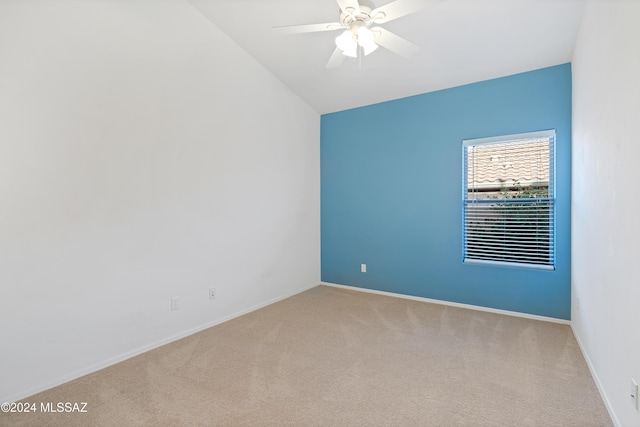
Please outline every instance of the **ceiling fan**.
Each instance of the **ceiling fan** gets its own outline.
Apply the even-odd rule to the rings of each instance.
[[[340,8],[340,17],[338,22],[275,27],[274,29],[283,34],[292,34],[327,31],[344,30],[335,40],[336,47],[325,68],[334,68],[340,66],[346,56],[356,58],[368,55],[381,46],[403,57],[407,58],[415,54],[419,47],[403,38],[379,26],[374,25],[382,24],[413,13],[428,6],[445,0],[397,0],[376,8],[370,0],[336,0]]]

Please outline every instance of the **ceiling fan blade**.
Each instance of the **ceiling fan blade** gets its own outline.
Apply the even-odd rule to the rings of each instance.
[[[384,23],[410,14],[418,11],[426,7],[442,2],[443,0],[397,0],[372,10],[371,15],[375,23]]]
[[[351,13],[356,15],[360,13],[360,9],[358,0],[336,0],[341,10],[346,13]]]
[[[326,68],[334,68],[339,67],[342,63],[345,57],[342,52],[339,48],[336,48],[330,58],[325,67]]]
[[[337,29],[345,28],[341,23],[333,22],[331,23],[326,23],[312,24],[302,25],[284,26],[272,27],[275,31],[281,34],[294,34],[315,32],[330,31],[339,30]]]
[[[414,55],[419,50],[418,46],[395,34],[381,27],[375,27],[371,29],[374,35],[374,42],[387,49],[407,59]]]

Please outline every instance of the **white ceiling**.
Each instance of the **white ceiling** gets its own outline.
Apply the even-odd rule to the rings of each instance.
[[[387,29],[420,46],[420,51],[408,61],[382,48],[362,59],[360,66],[356,60],[346,59],[340,68],[326,70],[325,65],[335,48],[334,39],[341,31],[287,35],[281,35],[272,29],[276,26],[332,22],[338,21],[339,9],[335,0],[188,0],[205,16],[321,114],[352,108],[541,68],[571,61],[585,0],[448,0],[383,25]],[[376,7],[385,4],[391,0],[374,0]]]

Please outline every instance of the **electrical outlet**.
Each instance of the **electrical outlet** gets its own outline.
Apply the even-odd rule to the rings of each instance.
[[[178,299],[177,297],[173,297],[172,299],[171,297],[171,311],[173,311],[178,310],[179,306],[178,303]]]
[[[630,398],[632,399],[632,403],[635,409],[638,410],[638,386],[637,382],[633,379],[631,379],[630,390]]]
[[[209,300],[213,300],[216,299],[216,288],[209,288]]]
[[[362,273],[366,273],[367,269],[367,268],[366,264],[361,264],[361,271]]]

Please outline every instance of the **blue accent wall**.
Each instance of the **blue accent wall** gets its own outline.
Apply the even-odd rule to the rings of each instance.
[[[570,319],[570,220],[571,138],[571,64],[565,64],[543,69],[350,110],[323,115],[321,119],[321,261],[322,281],[327,282],[564,319]],[[556,129],[556,271],[549,271],[462,263],[462,140],[528,132],[548,129]],[[367,263],[367,273],[360,273],[360,263]]]

